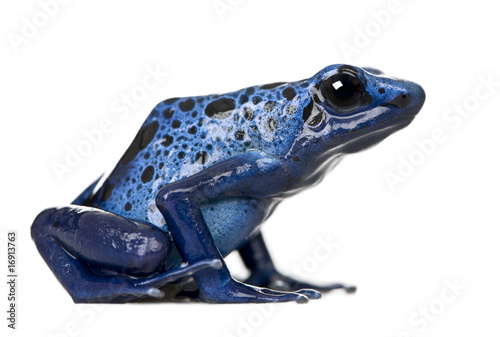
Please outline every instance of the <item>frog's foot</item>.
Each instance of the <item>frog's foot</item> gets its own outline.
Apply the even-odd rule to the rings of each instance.
[[[220,269],[223,265],[221,260],[215,259],[210,260],[204,260],[194,263],[191,265],[184,264],[180,266],[175,267],[169,270],[159,274],[143,279],[134,279],[133,284],[137,287],[146,287],[150,286],[158,288],[163,286],[168,283],[175,281],[180,278],[193,275],[194,273],[206,268]]]
[[[185,291],[180,293],[179,296],[184,296],[196,301],[200,301],[210,303],[260,303],[289,302],[294,301],[298,303],[307,303],[310,298],[317,298],[321,295],[313,290],[302,290],[293,292],[274,290],[262,287],[258,287],[237,281],[231,278],[229,281],[219,287],[209,288],[202,286],[202,290],[198,289],[197,291],[189,292]]]
[[[252,285],[284,291],[291,291],[295,292],[306,289],[302,291],[312,291],[308,289],[318,292],[327,292],[336,289],[344,289],[347,293],[352,293],[356,291],[356,287],[337,283],[328,285],[317,285],[297,280],[293,278],[283,275],[277,271],[264,241],[262,233],[258,233],[245,245],[239,251],[241,256],[245,264],[251,272],[250,277],[244,282]],[[319,294],[317,297],[309,296],[309,298],[320,298]]]
[[[354,293],[356,290],[356,286],[342,284],[340,283],[336,283],[325,285],[319,285],[301,281],[295,279],[284,275],[275,270],[267,271],[268,272],[260,271],[252,272],[249,278],[245,279],[245,283],[251,284],[257,286],[283,291],[291,291],[296,292],[305,289],[307,290],[312,289],[318,292],[328,292],[337,289],[343,289],[348,293]]]

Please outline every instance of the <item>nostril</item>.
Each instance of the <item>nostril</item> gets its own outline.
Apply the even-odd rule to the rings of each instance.
[[[403,108],[407,107],[410,103],[410,101],[408,98],[408,94],[404,93],[397,96],[391,101],[381,105],[384,106],[388,106],[398,108]]]

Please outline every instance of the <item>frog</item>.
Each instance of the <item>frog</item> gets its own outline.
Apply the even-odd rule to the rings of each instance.
[[[340,283],[318,285],[284,275],[277,270],[262,233],[262,225],[282,201],[317,184],[347,155],[370,148],[395,132],[408,126],[421,109],[425,100],[425,91],[416,83],[389,76],[374,68],[335,64],[325,67],[308,79],[252,86],[229,93],[166,99],[156,105],[117,164],[91,184],[72,202],[66,206],[47,208],[36,217],[31,227],[31,235],[39,252],[56,277],[76,303],[122,303],[163,297],[169,287],[189,280],[196,286],[194,290],[178,293],[191,300],[212,303],[231,303],[306,302],[334,289],[354,292],[357,287]],[[232,276],[224,259],[230,252],[238,252],[250,274],[245,280],[238,280]]]

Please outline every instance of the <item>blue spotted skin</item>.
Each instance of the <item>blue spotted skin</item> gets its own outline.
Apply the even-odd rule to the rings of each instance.
[[[339,284],[322,288],[288,278],[276,272],[258,228],[281,200],[317,183],[335,166],[344,155],[368,148],[410,123],[423,105],[425,95],[421,87],[414,83],[387,77],[375,69],[363,69],[345,65],[333,65],[302,81],[255,86],[224,94],[168,99],[158,104],[149,115],[132,143],[115,168],[90,186],[73,202],[73,206],[46,210],[39,215],[32,226],[32,234],[42,255],[76,302],[123,302],[147,296],[159,296],[157,288],[179,277],[193,274],[200,291],[196,298],[209,302],[258,302],[294,300],[298,302],[319,297],[318,292],[301,288],[313,288],[326,291],[337,288],[349,289]],[[268,289],[264,291],[234,281],[221,258],[237,248],[252,273],[247,283],[270,288],[277,284],[285,284],[288,293]],[[337,90],[338,81],[332,81],[340,75],[354,77],[356,101],[348,106],[331,97],[332,86]],[[89,241],[87,249],[96,251],[96,258],[66,235],[68,231],[81,234]],[[141,274],[147,281],[131,285],[120,278]],[[117,282],[119,289],[102,292],[97,284]],[[59,245],[79,258],[69,263]],[[81,278],[68,277],[66,267],[82,274]],[[128,257],[132,247],[140,257]],[[175,244],[172,248],[168,242],[170,235]],[[117,241],[124,247],[117,251]],[[110,254],[106,245],[114,247]]]
[[[310,96],[306,88],[315,81],[306,80],[291,83],[256,86],[221,95],[212,95],[169,99],[158,104],[145,121],[134,143],[108,177],[103,178],[102,186],[85,205],[99,208],[127,217],[149,221],[159,227],[164,227],[165,221],[155,206],[155,197],[164,185],[190,176],[214,164],[252,149],[257,149],[276,156],[285,156],[300,133],[303,125],[302,112],[310,101]],[[214,205],[204,205],[203,212],[206,220],[213,232],[220,250],[226,255],[250,232],[244,223],[252,220],[260,222],[266,215],[261,212],[256,213],[252,200],[225,200]],[[210,106],[219,101],[223,107],[231,110],[212,115]],[[234,236],[234,226],[241,226],[244,233],[239,236]],[[140,143],[145,137],[150,141],[144,148]],[[237,223],[230,220],[236,217],[243,218]]]

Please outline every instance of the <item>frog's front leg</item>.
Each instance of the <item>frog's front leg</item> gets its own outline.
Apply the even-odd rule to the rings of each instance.
[[[183,259],[190,264],[207,259],[222,259],[220,252],[216,246],[200,210],[200,204],[213,200],[242,197],[249,198],[263,198],[277,196],[289,188],[289,176],[281,161],[271,156],[258,151],[251,151],[224,161],[188,178],[167,185],[161,189],[157,197],[156,202],[167,223],[175,244]],[[193,276],[198,285],[199,291],[199,299],[207,302],[216,303],[282,302],[287,301],[307,302],[307,295],[314,297],[318,294],[314,291],[286,292],[272,290],[248,285],[237,281],[232,278],[225,263],[220,270],[201,270]]]
[[[306,282],[300,281],[282,274],[277,270],[272,260],[261,233],[260,232],[255,236],[245,245],[238,250],[246,266],[251,272],[250,277],[244,282],[254,285],[273,289],[289,291],[294,291],[307,288],[313,289],[321,292],[325,292],[337,289],[343,289],[347,292],[351,293],[356,291],[356,287],[338,283],[320,286]]]
[[[171,246],[170,237],[159,229],[146,222],[133,221],[112,213],[89,207],[71,205],[67,207],[47,209],[38,215],[31,228],[32,236],[40,253],[58,279],[70,294],[75,302],[99,302],[112,303],[125,302],[145,297],[162,297],[163,293],[158,288],[181,277],[190,275],[199,270],[207,267],[220,268],[221,262],[217,260],[204,261],[185,267],[179,267],[164,271],[163,267]]]

